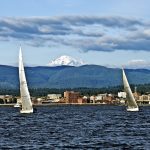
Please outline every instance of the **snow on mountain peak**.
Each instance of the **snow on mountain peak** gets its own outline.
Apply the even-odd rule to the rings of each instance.
[[[60,66],[64,65],[71,66],[79,66],[84,65],[84,62],[82,60],[78,60],[69,56],[64,55],[56,59],[51,61],[48,65],[49,66]]]

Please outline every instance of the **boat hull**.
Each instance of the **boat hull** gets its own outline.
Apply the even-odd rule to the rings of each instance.
[[[20,104],[15,104],[14,107],[16,108],[20,108]]]
[[[33,113],[33,109],[29,110],[20,110],[20,113],[29,114],[29,113]]]
[[[139,111],[139,110],[138,106],[137,108],[127,108],[127,111]]]

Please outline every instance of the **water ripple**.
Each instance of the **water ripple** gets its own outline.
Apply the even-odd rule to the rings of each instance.
[[[37,113],[28,115],[24,115],[20,114],[16,108],[8,107],[1,107],[0,110],[1,121],[0,128],[0,149],[22,149],[26,150],[41,149],[106,149],[110,150],[127,149],[138,150],[145,149],[149,149],[150,145],[150,107],[141,107],[141,111],[137,112],[126,112],[125,107],[115,106],[53,106],[49,107],[37,107]]]

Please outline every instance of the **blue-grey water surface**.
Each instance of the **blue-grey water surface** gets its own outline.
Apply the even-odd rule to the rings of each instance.
[[[8,107],[0,107],[0,149],[20,149],[18,150],[27,149],[86,149],[111,149],[109,150],[128,149],[134,150],[141,149],[150,149],[150,107],[141,107],[139,112],[127,112],[125,107],[119,106],[107,106],[103,105],[95,106],[81,106],[70,105],[66,106],[60,106],[38,107],[36,113],[26,115],[20,114],[18,108]]]

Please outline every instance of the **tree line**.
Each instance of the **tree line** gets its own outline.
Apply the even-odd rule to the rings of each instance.
[[[31,96],[39,97],[46,96],[48,95],[46,94],[62,94],[63,96],[64,91],[73,91],[80,92],[81,95],[86,95],[90,96],[92,95],[96,95],[100,93],[109,93],[116,94],[121,91],[123,91],[123,86],[116,86],[114,87],[95,88],[83,88],[85,87],[77,88],[66,88],[60,89],[40,88],[33,88],[29,89]],[[137,87],[137,92],[138,92],[142,94],[146,94],[150,93],[150,84],[143,84],[141,85],[131,85],[131,88],[134,93],[135,86]],[[0,88],[0,95],[6,95],[19,96],[20,94],[20,90],[18,89]]]

